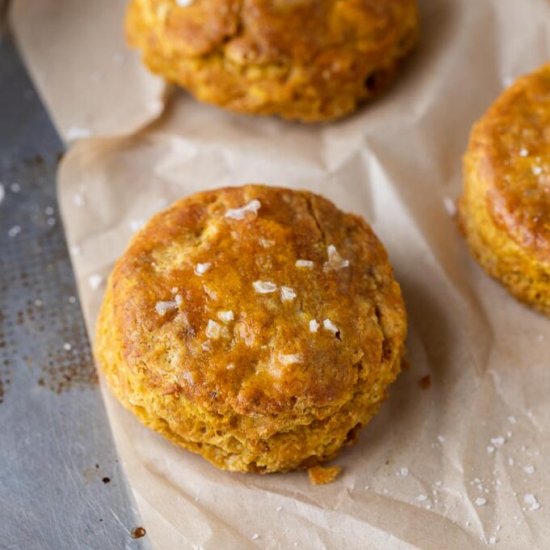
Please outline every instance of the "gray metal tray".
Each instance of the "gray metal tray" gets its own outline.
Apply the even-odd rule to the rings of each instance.
[[[12,41],[6,36],[0,42],[0,207],[0,549],[96,549],[149,548],[127,483],[117,457],[99,390],[56,200],[55,177],[58,160],[64,149],[20,61]]]

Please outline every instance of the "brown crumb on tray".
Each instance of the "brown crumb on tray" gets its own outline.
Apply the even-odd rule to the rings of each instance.
[[[419,386],[423,389],[429,389],[431,386],[431,376],[428,374],[419,379],[418,382]]]
[[[341,472],[342,468],[339,466],[333,466],[327,467],[319,466],[315,466],[308,469],[308,473],[309,479],[311,484],[316,485],[322,485],[330,483],[334,481],[338,477]]]

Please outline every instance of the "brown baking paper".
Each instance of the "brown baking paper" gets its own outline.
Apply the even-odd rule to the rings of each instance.
[[[355,447],[345,450],[335,462],[343,467],[343,475],[330,486],[311,486],[304,473],[263,476],[221,472],[199,457],[175,447],[144,427],[104,392],[116,443],[151,541],[158,550],[176,548],[478,549],[489,545],[509,549],[546,549],[550,547],[550,478],[545,471],[550,458],[550,321],[519,304],[475,265],[457,231],[452,211],[461,186],[461,159],[472,124],[511,80],[550,58],[550,4],[544,0],[426,0],[421,3],[423,40],[392,90],[354,116],[336,124],[307,126],[279,120],[235,115],[198,103],[182,92],[171,99],[163,116],[129,137],[85,140],[76,144],[65,157],[59,175],[59,196],[84,310],[91,337],[107,274],[135,230],[151,215],[181,196],[206,188],[252,182],[279,184],[323,193],[342,208],[365,215],[387,247],[403,290],[410,317],[408,368],[391,389],[390,397]],[[143,78],[129,79],[124,83],[127,94],[148,93]],[[59,108],[56,97],[61,81],[51,88],[45,82],[42,91],[53,108]],[[98,2],[97,39],[100,43],[106,19],[105,2]],[[98,115],[120,115],[113,103],[97,105]],[[96,89],[83,90],[82,101],[93,100]],[[144,110],[131,115],[142,121],[152,114]],[[432,383],[428,389],[418,381],[428,375]],[[61,121],[70,115],[62,109],[54,114]],[[56,0],[59,11],[71,1]],[[120,133],[133,125],[121,120]]]

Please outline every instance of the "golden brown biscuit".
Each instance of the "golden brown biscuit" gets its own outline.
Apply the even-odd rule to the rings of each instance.
[[[218,467],[235,471],[274,472],[308,467],[334,456],[376,412],[400,369],[406,330],[406,315],[399,287],[394,278],[384,249],[368,225],[359,217],[341,212],[328,200],[310,193],[256,185],[207,191],[183,199],[153,218],[136,236],[111,273],[98,324],[96,356],[115,395],[147,425],[185,448],[202,455]]]
[[[503,93],[474,127],[464,162],[464,190],[460,205],[460,223],[473,254],[486,271],[501,282],[518,298],[545,313],[550,315],[550,64],[520,79]]]
[[[418,33],[417,0],[131,0],[126,25],[129,42],[142,52],[144,62],[152,71],[186,88],[200,100],[235,111],[268,115],[275,114],[304,121],[320,121],[334,119],[351,113],[361,103],[378,93],[393,77],[399,61],[408,54],[416,42]]]

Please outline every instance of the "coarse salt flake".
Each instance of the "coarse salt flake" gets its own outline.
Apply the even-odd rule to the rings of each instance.
[[[421,502],[423,502],[427,500],[428,498],[429,497],[425,494],[420,494],[416,496],[415,500]]]
[[[222,322],[227,323],[233,320],[234,320],[234,315],[233,311],[229,310],[225,311],[222,311],[218,312],[217,316]]]
[[[486,499],[482,497],[477,497],[474,502],[478,506],[485,506],[487,503],[487,499]]]
[[[331,244],[327,248],[327,253],[328,259],[324,266],[324,270],[336,270],[348,267],[350,263],[348,259],[343,259],[337,250],[335,246]]]
[[[251,540],[256,540],[260,538],[259,534],[255,533],[251,536]]]
[[[408,476],[409,472],[409,469],[406,467],[402,467],[401,469],[400,467],[399,474],[400,476],[404,477]]]
[[[489,538],[488,543],[491,544],[496,544],[497,542],[497,538],[493,536]]]
[[[258,210],[261,208],[261,204],[259,200],[255,199],[245,205],[239,208],[231,209],[227,210],[224,217],[238,220],[244,219],[247,213],[251,213],[257,215]]]
[[[206,286],[202,286],[204,291],[211,300],[217,300],[218,296],[216,292]]]
[[[301,259],[299,259],[295,261],[295,266],[299,268],[313,269],[314,265],[314,262],[310,260]]]
[[[543,171],[541,166],[533,166],[532,171],[533,175],[535,175],[537,176],[542,174],[542,170]]]
[[[535,495],[531,494],[525,494],[523,498],[523,502],[527,506],[529,511],[534,511],[538,510],[542,507],[541,506],[537,499]]]
[[[443,201],[445,209],[449,215],[450,216],[452,217],[457,213],[455,201],[452,198],[448,197],[444,197]]]
[[[103,277],[97,274],[93,274],[88,277],[88,283],[90,287],[94,290],[96,290],[100,287],[103,282]]]
[[[530,475],[534,473],[535,471],[535,467],[532,465],[527,465],[523,467],[523,471],[526,473]]]
[[[281,364],[286,365],[298,363],[302,363],[302,355],[300,354],[278,354],[278,359]]]
[[[339,331],[338,327],[333,323],[334,322],[327,318],[323,320],[323,328],[333,333],[333,334],[337,334]]]
[[[14,225],[14,226],[10,228],[8,232],[8,236],[11,238],[15,237],[20,234],[22,230],[20,226],[18,225]]]
[[[69,351],[73,348],[72,347],[70,343],[66,342],[63,345],[64,350]]]
[[[209,270],[211,266],[211,262],[207,262],[203,263],[197,263],[194,269],[195,274],[201,276]]]
[[[529,151],[525,148],[521,148],[519,151],[519,155],[522,157],[527,157],[529,155]]]
[[[505,442],[505,438],[501,436],[497,436],[499,437],[491,438],[490,442],[496,447],[501,447]]]
[[[143,227],[145,223],[143,220],[137,219],[135,220],[131,220],[129,223],[129,224],[131,231],[135,232],[142,228]]]
[[[284,302],[293,301],[296,297],[296,292],[291,288],[286,286],[282,286],[280,290],[281,290],[281,300]]]
[[[210,319],[207,324],[207,325],[205,333],[208,338],[213,339],[217,339],[221,336],[222,328],[220,324]]]
[[[176,301],[158,301],[155,305],[155,310],[159,315],[163,316],[169,311],[177,308],[178,305]]]
[[[82,139],[90,137],[91,133],[89,129],[81,127],[70,127],[67,131],[66,136],[68,141],[73,141],[78,139]]]
[[[268,248],[272,247],[275,243],[275,241],[263,238],[260,238],[259,241],[260,245],[264,248]]]
[[[316,333],[318,330],[320,326],[320,324],[317,320],[313,319],[309,321],[309,329],[311,333]]]
[[[266,294],[275,292],[278,288],[276,284],[272,282],[268,281],[254,281],[253,284],[254,290],[259,294]]]

